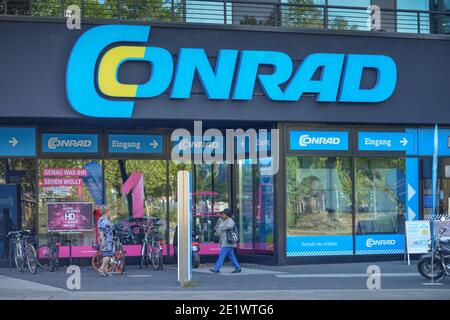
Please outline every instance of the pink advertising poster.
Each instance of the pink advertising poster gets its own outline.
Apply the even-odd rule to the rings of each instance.
[[[59,202],[57,203],[48,203],[48,230],[61,232],[68,231],[93,231],[93,207],[92,203],[86,202]]]

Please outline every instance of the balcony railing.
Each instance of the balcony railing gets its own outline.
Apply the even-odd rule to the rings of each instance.
[[[81,19],[100,19],[139,20],[155,22],[198,23],[252,25],[307,29],[352,30],[421,33],[450,34],[450,12],[381,9],[379,23],[372,19],[373,11],[365,7],[318,5],[306,4],[305,0],[287,0],[279,2],[268,0],[251,1],[225,0],[206,1],[202,0],[57,0],[0,0],[0,15],[21,15],[47,17],[69,17],[73,12],[67,9],[73,5],[79,6]]]

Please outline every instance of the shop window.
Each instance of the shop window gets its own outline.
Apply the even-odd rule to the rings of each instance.
[[[195,233],[199,235],[201,242],[205,243],[203,246],[207,249],[202,252],[205,253],[216,254],[210,250],[216,250],[218,240],[215,236],[215,227],[223,209],[230,208],[229,198],[230,186],[230,169],[228,165],[224,164],[202,164],[194,166],[194,193],[193,197],[194,201],[193,212],[193,225]],[[206,245],[209,242],[211,246]]]
[[[2,214],[4,209],[8,209],[9,216],[12,220],[14,229],[23,229],[30,230],[35,235],[37,234],[38,216],[36,185],[36,159],[14,158],[0,160],[0,214]],[[0,241],[0,257],[3,253],[2,243]]]
[[[151,223],[156,221],[161,224],[159,236],[167,243],[167,232],[168,228],[167,213],[167,172],[165,160],[130,160],[105,160],[105,180],[106,202],[111,209],[111,220],[122,233],[123,243],[129,245],[140,245],[144,236],[142,225],[147,222]]]
[[[253,167],[250,160],[239,160],[238,165],[238,178],[237,197],[238,203],[237,203],[239,214],[237,221],[239,228],[240,236],[239,251],[253,251],[253,236],[254,214],[254,198],[255,190],[253,172]]]
[[[73,246],[87,247],[92,250],[92,244],[96,242],[95,229],[95,224],[93,214],[94,207],[103,203],[102,165],[100,160],[77,160],[55,159],[42,159],[38,161],[39,189],[39,240],[40,244],[46,244],[48,231],[52,231],[60,233],[63,237],[71,240]],[[88,252],[83,249],[79,252]]]
[[[255,222],[255,249],[256,253],[268,253],[273,254],[274,250],[274,209],[275,211],[274,202],[274,175],[266,175],[262,174],[261,169],[263,167],[272,167],[272,158],[263,158],[259,160],[259,165],[255,173],[256,177],[257,193],[256,219]]]
[[[310,157],[288,156],[286,172],[287,186],[287,230],[288,236],[311,236],[352,235],[352,184],[350,172],[350,159],[339,157]]]
[[[356,222],[355,226],[357,235],[372,234],[393,234],[404,233],[406,184],[405,183],[405,158],[355,158],[356,186],[355,185],[356,198]]]
[[[436,206],[435,219],[439,219],[441,217],[450,215],[450,159],[445,157],[440,157],[438,163],[438,172],[436,190]],[[432,173],[432,158],[425,158],[420,160],[421,166],[422,192],[422,206],[423,218],[427,220],[431,218],[433,211],[433,196]]]
[[[236,218],[240,234],[240,242],[238,246],[238,251],[244,253],[253,252],[259,254],[273,254],[274,248],[274,185],[273,176],[265,175],[261,174],[262,167],[271,165],[271,158],[258,159],[258,165],[252,164],[251,160],[239,160],[237,166],[237,206],[238,210]]]

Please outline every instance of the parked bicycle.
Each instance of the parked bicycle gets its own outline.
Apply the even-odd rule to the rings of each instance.
[[[38,263],[36,250],[30,240],[31,238],[31,231],[27,230],[22,230],[20,231],[13,231],[9,232],[7,236],[13,239],[15,245],[14,252],[14,259],[17,269],[22,273],[26,263],[29,269],[32,274],[36,274],[37,270]]]
[[[133,227],[128,228],[124,230],[120,226],[116,226],[114,227],[117,232],[119,237],[120,237],[121,241],[124,245],[134,245],[139,243],[139,239],[140,227],[135,226]]]
[[[147,226],[148,227],[143,226],[145,234],[142,244],[141,253],[140,268],[146,267],[147,269],[149,264],[151,261],[154,270],[163,270],[163,242],[159,235],[159,228],[162,224],[156,222],[152,224]]]
[[[105,272],[108,273],[114,272],[118,274],[124,274],[126,262],[125,258],[125,254],[122,243],[121,244],[120,238],[116,235],[114,235],[113,240],[113,249],[114,255],[110,260],[106,268]],[[98,271],[102,264],[103,257],[100,246],[98,245],[92,247],[97,251],[93,257],[91,263],[92,266],[95,271]]]
[[[45,269],[49,269],[52,272],[59,269],[59,255],[60,247],[61,243],[59,238],[55,235],[53,231],[49,231],[47,244],[39,247],[38,254],[38,261],[40,266]],[[41,251],[44,254],[41,258]]]

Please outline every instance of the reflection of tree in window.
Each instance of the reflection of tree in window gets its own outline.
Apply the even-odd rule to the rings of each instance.
[[[405,214],[405,200],[406,194],[405,171],[405,163],[404,158],[356,158],[356,165],[356,232],[360,234],[375,233],[401,233]]]
[[[327,157],[287,157],[287,201],[288,235],[319,235],[350,234],[352,229],[352,186],[350,174],[350,162],[349,158]]]
[[[323,191],[323,187],[319,178],[315,176],[309,176],[303,179],[301,183],[301,187],[304,192],[303,195],[303,202],[304,206],[303,211],[304,214],[310,214],[319,213],[324,210],[325,195]]]

